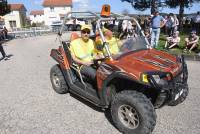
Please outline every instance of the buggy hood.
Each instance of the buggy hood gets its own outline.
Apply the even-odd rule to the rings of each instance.
[[[140,77],[141,73],[148,72],[156,71],[167,72],[171,72],[173,76],[176,76],[178,74],[181,69],[182,64],[179,62],[177,60],[176,56],[168,54],[168,53],[161,51],[160,51],[153,49],[147,49],[149,50],[145,50],[133,51],[129,52],[122,55],[116,59],[116,66],[120,68],[120,70],[127,72],[130,74],[135,76],[136,77]]]

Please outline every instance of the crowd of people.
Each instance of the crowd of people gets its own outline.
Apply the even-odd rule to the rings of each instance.
[[[144,28],[144,32],[150,43],[153,48],[156,48],[158,45],[158,43],[160,35],[161,29],[166,36],[165,49],[170,49],[176,47],[180,47],[180,37],[178,29],[179,25],[179,21],[176,15],[172,13],[169,14],[164,17],[160,16],[158,11],[157,10],[154,14],[148,17],[148,16],[145,18],[143,28]],[[184,45],[184,52],[191,52],[195,49],[198,49],[198,46],[199,38],[197,34],[200,33],[200,12],[197,12],[197,15],[192,18],[191,29],[190,34],[184,39],[185,43],[181,45]]]
[[[169,13],[169,14],[164,16],[164,17],[160,15],[158,11],[155,11],[152,15],[148,16],[145,17],[143,21],[141,21],[141,16],[138,16],[137,20],[140,25],[142,25],[142,26],[144,33],[152,48],[157,48],[159,43],[160,34],[161,32],[165,35],[165,39],[166,41],[164,45],[164,49],[181,48],[181,50],[184,46],[183,52],[187,52],[191,53],[194,49],[198,50],[199,40],[198,34],[200,34],[200,12],[196,12],[198,13],[193,18],[192,16],[191,28],[189,32],[186,32],[190,34],[188,36],[187,33],[185,39],[182,39],[186,42],[183,44],[181,40],[179,30],[178,32],[179,26],[179,21],[178,17],[174,14],[173,13]],[[135,26],[134,22],[126,20],[122,21],[119,21],[117,24],[118,28],[117,32],[120,33],[116,36],[121,40],[125,37],[126,38],[130,36],[137,36],[137,34],[135,34]],[[113,26],[117,22],[113,22],[111,27],[111,29],[107,23],[103,26],[110,30],[113,31]],[[93,31],[96,30],[94,24],[93,26]]]

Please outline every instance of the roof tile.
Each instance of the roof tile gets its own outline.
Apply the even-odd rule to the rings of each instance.
[[[30,13],[30,15],[44,15],[44,11],[42,10],[32,10]]]
[[[44,6],[71,6],[72,4],[72,0],[44,0],[43,5]]]
[[[9,4],[10,6],[11,11],[16,10],[21,10],[25,9],[26,10],[25,6],[22,4]]]

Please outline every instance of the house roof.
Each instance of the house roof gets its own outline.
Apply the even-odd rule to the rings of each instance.
[[[11,11],[17,10],[17,11],[25,9],[25,11],[27,11],[24,5],[25,4],[9,4],[10,6]]]
[[[42,10],[32,10],[30,13],[30,15],[44,15],[44,11]]]
[[[44,6],[72,6],[72,0],[44,0],[43,5]]]

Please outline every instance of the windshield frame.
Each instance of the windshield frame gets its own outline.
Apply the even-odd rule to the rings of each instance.
[[[137,21],[134,17],[125,16],[117,14],[111,13],[111,16],[107,18],[104,18],[99,15],[96,15],[98,14],[90,11],[80,12],[76,11],[74,12],[70,12],[66,14],[63,20],[63,21],[62,25],[58,34],[59,36],[63,36],[61,35],[63,34],[66,22],[71,19],[78,18],[77,16],[73,17],[72,14],[77,14],[75,13],[82,14],[86,13],[91,15],[90,18],[98,20],[96,21],[97,23],[96,28],[100,35],[100,39],[101,38],[103,43],[103,47],[104,47],[106,51],[104,52],[107,54],[103,54],[107,57],[112,58],[111,52],[110,52],[109,48],[109,44],[107,43],[100,24],[102,23],[100,22],[107,21],[111,21],[118,20],[116,21],[125,20],[133,21],[136,25],[136,28],[137,26],[139,32],[144,39],[146,44],[146,48],[148,49],[152,48],[151,47],[148,41],[148,40],[145,36],[144,32],[141,27]]]

